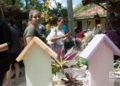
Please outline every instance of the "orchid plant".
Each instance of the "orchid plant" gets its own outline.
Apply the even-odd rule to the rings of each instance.
[[[53,60],[52,64],[53,70],[52,68],[53,74],[57,74],[55,73],[60,72],[60,70],[64,73],[63,69],[65,68],[63,68],[65,63],[70,61],[71,60],[72,60],[77,57],[78,51],[75,51],[74,47],[72,47],[65,55],[64,50],[65,49],[57,49],[56,52],[58,54],[58,58]]]
[[[76,68],[79,69],[79,65],[77,61],[75,62],[77,63],[71,64],[71,61],[77,59],[79,51],[74,48],[76,47],[73,47],[65,54],[63,49],[57,49],[56,52],[58,54],[58,58],[53,60],[52,67],[53,74],[56,74],[58,72],[62,72],[64,74],[67,79],[68,80],[62,79],[61,79],[65,84],[67,86],[81,86],[82,84],[82,82],[77,80],[76,78],[79,76],[79,73],[73,74],[74,73],[74,69],[73,71],[72,68]],[[65,64],[70,64],[69,68],[68,65]],[[79,71],[78,69],[77,71]]]

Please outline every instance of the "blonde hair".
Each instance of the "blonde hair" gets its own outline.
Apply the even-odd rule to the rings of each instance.
[[[40,15],[40,11],[33,9],[34,10],[30,10],[29,15],[29,20],[31,20],[31,18],[32,18],[34,14],[38,14],[39,13]]]

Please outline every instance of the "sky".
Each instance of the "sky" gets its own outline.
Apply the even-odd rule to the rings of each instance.
[[[54,1],[62,3],[63,6],[66,7],[67,7],[67,0],[50,0],[51,4],[50,7],[53,8],[56,6],[54,2]],[[73,8],[79,4],[79,2],[80,4],[82,0],[72,0],[73,4]],[[23,0],[22,0],[23,2],[25,1]]]
[[[56,0],[56,2],[58,2],[63,3],[61,4],[65,7],[67,7],[67,0]],[[80,3],[81,3],[81,0],[72,0],[73,4],[73,8]],[[55,4],[53,3],[55,2],[52,2],[52,6],[53,8]],[[52,0],[52,1],[53,1],[54,0]]]

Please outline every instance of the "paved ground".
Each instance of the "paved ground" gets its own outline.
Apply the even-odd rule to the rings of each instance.
[[[21,77],[20,78],[20,79],[18,83],[14,83],[14,79],[12,82],[11,80],[11,86],[26,86],[25,79],[25,77],[23,76]]]
[[[25,71],[24,71],[24,68],[21,68],[21,75],[20,75],[20,78],[19,81],[17,83],[15,83],[14,78],[11,80],[11,85],[10,86],[26,86],[26,81],[25,81]],[[54,83],[54,86],[66,86],[66,85],[63,85],[63,83],[57,81],[56,83]],[[87,85],[78,85],[78,86],[87,86]],[[86,80],[83,80],[82,79],[80,81],[85,81],[86,82]],[[86,83],[85,83],[86,84]],[[67,86],[68,86],[68,85]]]
[[[9,86],[26,86],[25,76],[24,69],[23,67],[21,70],[21,73],[19,81],[18,80],[16,84],[13,78],[11,81],[11,85]]]

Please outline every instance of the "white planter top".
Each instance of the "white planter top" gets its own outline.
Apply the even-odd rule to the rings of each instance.
[[[97,34],[99,35],[95,35],[95,36],[86,47],[80,54],[79,56],[85,58],[85,59],[89,59],[91,56],[92,58],[92,56],[95,52],[100,44],[103,42],[107,45],[105,46],[108,46],[112,51],[114,55],[116,55],[120,56],[120,51],[116,45],[109,39],[109,37],[104,34]],[[103,48],[103,50],[104,50],[104,49]]]

